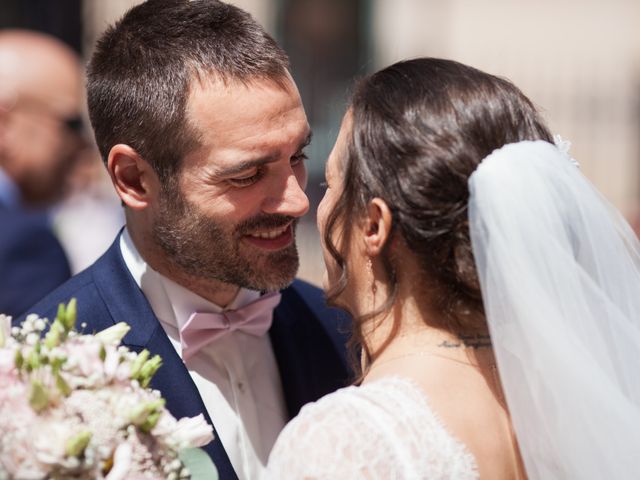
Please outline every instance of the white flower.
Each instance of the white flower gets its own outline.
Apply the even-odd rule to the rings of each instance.
[[[60,463],[64,460],[65,454],[64,443],[73,433],[73,429],[74,425],[69,422],[53,421],[52,420],[41,422],[40,427],[37,432],[33,432],[32,442],[36,456],[42,463],[53,464]]]
[[[176,473],[184,470],[178,449],[203,445],[213,438],[212,429],[201,416],[177,421],[166,408],[159,392],[141,386],[134,373],[146,372],[146,378],[151,378],[153,361],[118,345],[130,328],[122,322],[94,336],[74,331],[75,309],[73,305],[64,311],[63,320],[55,319],[60,328],[58,337],[53,342],[41,335],[46,323],[36,315],[29,315],[20,327],[11,327],[11,318],[0,314],[0,478],[50,478],[54,472],[56,478],[94,479],[106,476],[107,480],[162,478],[165,467]],[[32,391],[35,381],[43,399],[34,406]],[[147,405],[140,418],[132,419],[130,412]],[[105,465],[111,465],[108,471],[102,471]]]
[[[128,383],[130,372],[130,368],[128,364],[122,361],[122,355],[114,346],[109,345],[105,347],[104,373],[107,378],[123,384]]]
[[[207,423],[202,414],[189,418],[183,418],[176,422],[168,432],[167,439],[170,444],[175,446],[179,449],[204,446],[210,442],[213,438],[212,427]],[[168,426],[165,424],[165,428]]]
[[[105,478],[105,480],[123,480],[127,478],[131,466],[133,454],[133,448],[129,443],[123,442],[116,449],[113,456],[113,465],[109,473]]]
[[[4,347],[8,339],[11,335],[11,321],[12,317],[0,313],[0,348]]]
[[[34,323],[34,327],[36,330],[41,332],[42,331],[46,328],[46,323],[43,318],[38,318]]]
[[[124,322],[120,322],[102,331],[95,334],[95,339],[96,338],[106,344],[116,345],[120,343],[122,339],[128,332],[131,328]]]

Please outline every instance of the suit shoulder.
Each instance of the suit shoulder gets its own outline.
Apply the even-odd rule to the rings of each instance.
[[[282,292],[283,296],[283,302],[302,302],[319,320],[324,321],[328,319],[334,324],[337,318],[347,319],[347,315],[342,311],[327,305],[325,299],[323,290],[301,279],[295,279],[293,283]]]
[[[319,288],[312,284],[300,279],[295,279],[294,282],[284,291],[293,290],[307,303],[312,304],[317,304],[316,306],[323,308],[326,308],[323,291]]]
[[[344,311],[328,306],[326,303],[323,291],[317,287],[305,281],[296,278],[289,287],[282,291],[283,298],[282,302],[294,310],[309,310],[317,320],[324,328],[328,332],[333,336],[337,336],[340,342],[344,342],[346,335],[350,330],[351,322],[350,318]]]

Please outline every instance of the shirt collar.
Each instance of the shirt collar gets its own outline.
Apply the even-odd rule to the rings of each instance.
[[[124,260],[134,279],[145,295],[153,311],[160,321],[171,325],[179,330],[188,320],[193,312],[205,312],[218,313],[224,310],[221,307],[207,300],[164,276],[151,268],[142,257],[135,246],[126,228],[125,228],[120,239],[120,247]],[[257,291],[241,288],[236,296],[226,309],[235,309],[248,304],[257,299],[261,295]]]

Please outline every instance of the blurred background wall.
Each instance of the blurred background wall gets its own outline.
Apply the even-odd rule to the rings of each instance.
[[[290,54],[293,74],[299,86],[314,133],[314,140],[309,150],[310,183],[308,188],[313,211],[322,194],[320,187],[324,163],[336,136],[352,79],[401,59],[419,56],[436,56],[454,59],[510,79],[524,91],[540,109],[554,131],[572,142],[572,153],[587,176],[633,224],[640,224],[640,79],[640,5],[637,0],[540,0],[534,2],[492,0],[236,0],[231,2],[251,12]],[[88,57],[96,37],[128,8],[140,1],[133,0],[2,0],[0,8],[0,27],[25,26],[48,31],[70,43]],[[303,261],[299,275],[316,283],[321,280],[323,268],[315,224],[315,213],[311,213],[299,229],[299,244]]]

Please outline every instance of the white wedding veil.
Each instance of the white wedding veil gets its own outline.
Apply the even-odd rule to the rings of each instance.
[[[616,480],[640,478],[640,245],[628,224],[557,147],[544,141],[527,141],[504,146],[485,158],[470,178],[469,225],[486,314],[506,399],[529,479],[581,479]]]

